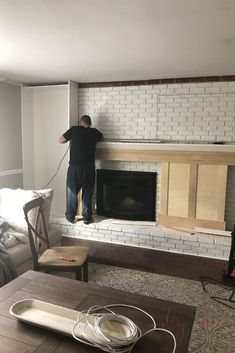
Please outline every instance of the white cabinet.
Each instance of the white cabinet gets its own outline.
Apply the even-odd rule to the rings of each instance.
[[[22,138],[23,160],[23,181],[25,189],[41,189],[53,176],[56,172],[59,164],[69,145],[68,144],[62,145],[58,142],[60,136],[71,126],[77,124],[78,118],[78,84],[70,81],[66,84],[41,86],[22,86]],[[66,175],[68,164],[69,150],[67,155],[63,161],[57,175],[53,180],[48,187],[54,189],[54,194],[52,208],[52,215],[63,216],[65,211],[65,197]]]

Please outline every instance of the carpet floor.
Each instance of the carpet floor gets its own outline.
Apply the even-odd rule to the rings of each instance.
[[[210,284],[206,286],[208,292],[204,292],[201,283],[196,281],[177,278],[163,275],[132,270],[111,266],[89,263],[89,282],[95,284],[110,287],[161,299],[184,304],[195,306],[197,309],[189,345],[188,353],[235,353],[235,304],[233,309],[211,299],[210,295],[216,296],[222,298],[228,298],[232,291]]]

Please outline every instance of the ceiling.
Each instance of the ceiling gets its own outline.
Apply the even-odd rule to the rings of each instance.
[[[28,83],[42,83],[67,81],[68,79],[80,82],[94,82],[188,77],[235,75],[235,0],[229,0],[0,0],[0,76],[14,81]]]

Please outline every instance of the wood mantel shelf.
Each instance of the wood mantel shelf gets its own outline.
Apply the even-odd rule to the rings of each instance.
[[[184,163],[209,164],[214,164],[235,165],[235,144],[227,144],[223,145],[211,144],[189,144],[167,143],[133,143],[111,142],[99,142],[97,146],[96,158],[100,160],[136,161],[157,162]]]

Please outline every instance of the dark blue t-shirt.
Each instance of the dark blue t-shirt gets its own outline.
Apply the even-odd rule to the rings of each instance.
[[[95,159],[95,155],[96,143],[102,139],[102,133],[98,130],[92,127],[87,128],[80,126],[73,126],[63,134],[64,138],[71,143],[70,150],[70,164],[94,164]]]

